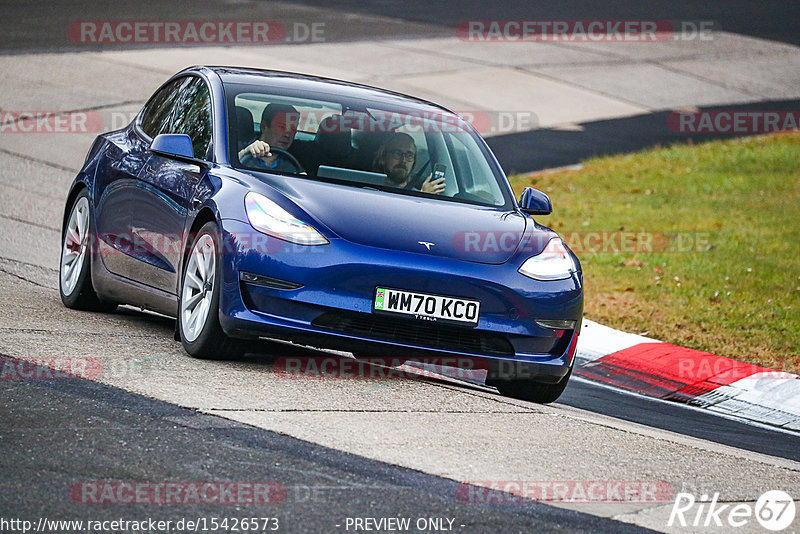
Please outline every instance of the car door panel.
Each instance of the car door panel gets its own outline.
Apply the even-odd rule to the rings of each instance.
[[[183,233],[195,188],[205,170],[195,165],[180,162],[152,153],[138,176],[135,194],[132,228],[137,246],[136,265],[132,274],[134,280],[171,293],[177,293],[183,248],[186,237]],[[199,77],[187,77],[179,87],[179,96],[174,102],[174,112],[168,133],[185,133],[191,137],[196,157],[205,158],[211,139],[211,115],[209,89]]]
[[[99,163],[95,178],[95,214],[98,248],[103,264],[110,272],[126,278],[135,279],[140,259],[134,231],[134,217],[140,184],[139,177],[151,155],[149,151],[150,140],[147,136],[152,137],[170,129],[176,102],[180,95],[180,89],[186,82],[186,78],[179,78],[160,88],[146,104],[141,117],[141,123],[132,125],[125,129],[107,135],[108,145],[105,158]]]
[[[160,156],[152,155],[140,173],[136,193],[136,207],[133,220],[133,233],[137,248],[135,272],[132,279],[171,293],[176,291],[184,240],[183,231],[195,184],[200,180],[201,172],[197,166],[174,161]]]
[[[106,156],[99,163],[95,178],[95,205],[98,251],[104,265],[111,273],[130,278],[132,270],[136,263],[130,255],[133,249],[132,234],[133,219],[131,205],[135,198],[135,192],[138,176],[150,155],[147,151],[147,146],[136,137],[126,134],[109,137],[111,145],[106,152]]]

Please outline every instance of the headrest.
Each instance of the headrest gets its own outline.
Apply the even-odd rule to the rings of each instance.
[[[255,136],[254,126],[254,122],[252,114],[248,109],[240,106],[235,106],[236,116],[236,132],[239,142],[243,144],[251,142]]]
[[[333,115],[326,118],[321,122],[315,138],[317,149],[321,151],[326,155],[330,157],[345,157],[349,155],[351,151],[352,134],[350,126],[347,124],[342,115]]]

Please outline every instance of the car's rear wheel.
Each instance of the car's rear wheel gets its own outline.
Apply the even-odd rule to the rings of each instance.
[[[555,402],[565,390],[572,372],[572,368],[570,368],[566,375],[556,383],[546,383],[538,382],[532,379],[520,379],[498,380],[494,384],[502,395],[523,400],[544,404]]]
[[[62,229],[62,244],[59,274],[59,289],[62,302],[68,308],[92,311],[111,312],[118,306],[114,303],[102,301],[94,290],[91,277],[91,265],[93,250],[90,233],[91,214],[89,204],[88,194],[84,189],[76,198],[71,207],[69,217]]]
[[[208,222],[198,231],[191,245],[185,264],[181,286],[178,322],[179,333],[183,347],[193,357],[204,359],[229,359],[239,357],[243,352],[243,342],[232,339],[225,335],[219,322],[219,297],[221,282],[221,264],[218,226],[213,222]]]

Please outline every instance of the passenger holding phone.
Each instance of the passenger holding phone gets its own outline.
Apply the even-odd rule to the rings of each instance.
[[[412,137],[405,133],[395,133],[378,149],[373,164],[373,171],[387,175],[387,184],[399,188],[411,188],[410,176],[416,162],[416,146]],[[436,177],[433,173],[429,175],[419,188],[421,192],[436,194],[443,194],[445,190],[444,165],[436,165],[435,170]]]

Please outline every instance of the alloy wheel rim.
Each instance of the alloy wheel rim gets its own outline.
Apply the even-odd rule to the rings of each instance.
[[[181,309],[180,313],[182,330],[185,339],[190,342],[198,338],[205,324],[210,310],[214,287],[216,267],[216,249],[213,238],[208,234],[204,234],[196,242],[190,254],[184,280],[181,298]]]
[[[62,290],[65,295],[69,296],[75,291],[87,252],[89,219],[89,206],[87,197],[81,197],[75,205],[70,216],[65,233],[62,248],[60,272],[60,278]]]

